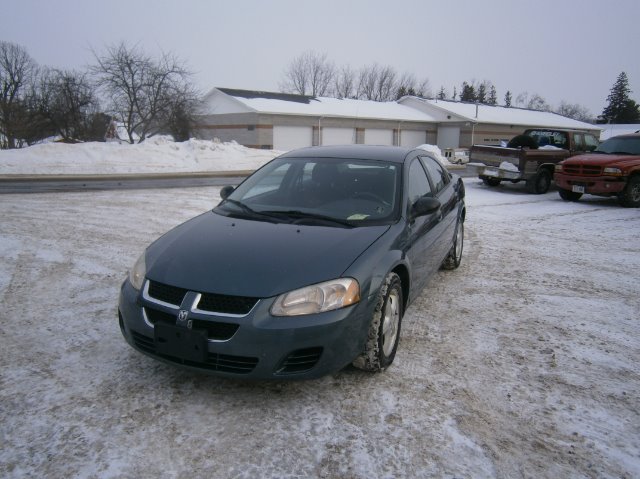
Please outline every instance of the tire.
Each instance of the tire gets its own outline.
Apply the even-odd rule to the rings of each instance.
[[[488,177],[481,177],[482,180],[484,184],[491,187],[495,187],[500,185],[501,181],[500,179]]]
[[[568,201],[576,202],[582,197],[582,193],[578,193],[563,189],[559,189],[558,191],[560,196],[563,200]]]
[[[618,195],[619,202],[622,206],[627,207],[640,207],[640,175],[636,175],[631,177],[630,177],[624,190]]]
[[[537,194],[543,194],[547,192],[551,184],[552,177],[550,172],[545,169],[541,169],[535,176],[526,182],[527,189],[530,193]]]
[[[373,372],[385,370],[393,362],[398,347],[403,309],[403,300],[401,280],[398,275],[392,272],[387,275],[380,289],[372,320],[368,332],[365,348],[362,354],[355,359],[352,365],[360,369]]]
[[[441,268],[447,270],[452,270],[458,268],[461,262],[464,244],[464,223],[461,217],[458,222],[452,247],[442,264]]]

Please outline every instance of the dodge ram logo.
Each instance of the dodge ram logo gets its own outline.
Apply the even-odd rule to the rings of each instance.
[[[189,313],[187,310],[180,310],[178,314],[177,318],[179,322],[183,322],[187,320]]]

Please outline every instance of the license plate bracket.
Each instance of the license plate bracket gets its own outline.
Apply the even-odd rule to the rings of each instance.
[[[156,351],[158,354],[171,356],[190,361],[201,362],[205,362],[208,354],[206,330],[190,329],[165,323],[157,322],[154,328],[154,339]]]

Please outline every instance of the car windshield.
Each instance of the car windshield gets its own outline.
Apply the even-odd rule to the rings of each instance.
[[[607,139],[596,148],[595,152],[611,154],[619,154],[640,155],[640,136],[635,137],[615,137]]]
[[[349,227],[392,223],[400,213],[400,164],[383,161],[325,158],[277,158],[248,178],[224,200],[214,211],[223,214],[259,220]]]

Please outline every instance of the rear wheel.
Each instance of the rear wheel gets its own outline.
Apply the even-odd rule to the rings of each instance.
[[[619,195],[619,201],[622,206],[629,207],[640,207],[640,175],[630,177],[628,181],[626,186],[623,191]]]
[[[579,200],[581,198],[582,194],[583,193],[578,193],[568,190],[563,189],[559,189],[558,191],[561,198],[566,201],[571,201],[575,202]]]
[[[526,182],[527,189],[530,193],[539,194],[543,194],[547,192],[550,186],[551,182],[551,173],[545,169],[541,169],[535,176]]]
[[[481,179],[485,185],[493,187],[500,185],[501,181],[500,179],[488,177],[482,177]]]
[[[387,275],[380,290],[377,302],[369,329],[364,351],[353,363],[355,367],[368,371],[381,371],[387,368],[393,361],[397,350],[400,334],[401,321],[403,313],[403,303],[402,286],[399,276],[392,272]]]
[[[458,268],[461,262],[463,250],[464,242],[464,224],[462,218],[458,219],[458,223],[454,240],[452,247],[448,255],[442,264],[442,269],[451,270]]]

